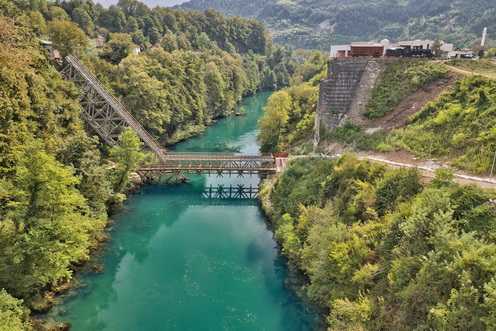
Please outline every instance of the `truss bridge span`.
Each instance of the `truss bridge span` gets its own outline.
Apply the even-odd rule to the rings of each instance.
[[[143,181],[150,181],[165,176],[185,180],[184,174],[200,174],[216,175],[221,178],[224,174],[241,176],[248,174],[259,174],[263,176],[276,172],[276,167],[273,155],[231,155],[227,154],[167,153],[167,162],[165,163],[144,165],[137,171]]]

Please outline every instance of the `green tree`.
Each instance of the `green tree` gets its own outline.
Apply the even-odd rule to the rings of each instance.
[[[131,36],[127,34],[121,33],[115,33],[111,35],[110,39],[103,47],[101,58],[102,58],[113,64],[117,64],[121,62],[121,60],[133,53],[133,42]]]
[[[496,48],[491,48],[493,49],[488,50],[485,55],[485,57],[490,58],[495,57],[496,55]]]
[[[4,289],[0,289],[0,329],[4,331],[11,331],[28,330],[28,329],[25,323],[29,315],[29,310],[22,306],[22,300],[16,299],[8,294]]]
[[[139,30],[139,26],[137,20],[133,17],[132,16],[128,18],[126,24],[126,32],[130,34],[137,32]]]
[[[48,9],[48,10],[46,14],[49,20],[56,21],[56,20],[61,21],[69,21],[70,18],[64,9],[60,7],[53,5]]]
[[[90,35],[93,33],[94,25],[92,19],[84,9],[80,7],[74,9],[71,16],[73,21],[78,24],[81,29],[88,35]]]
[[[435,57],[440,57],[442,52],[441,48],[443,44],[439,38],[436,38],[433,43],[431,47],[431,48],[434,53]]]
[[[110,150],[110,155],[112,159],[116,164],[115,174],[113,183],[114,191],[119,193],[123,191],[129,183],[129,176],[132,171],[136,170],[137,166],[144,160],[144,156],[140,151],[143,144],[132,128],[127,127],[119,137],[118,141],[119,145]]]
[[[286,126],[289,119],[289,112],[292,106],[292,100],[290,95],[285,91],[280,91],[273,94],[269,99],[265,108],[265,112],[262,118],[259,120],[260,132],[256,139],[262,144],[260,148],[262,152],[277,152],[281,151],[283,146],[280,143],[280,135],[285,132]]]
[[[49,34],[51,39],[57,48],[64,57],[70,54],[79,54],[88,44],[88,39],[85,34],[76,24],[72,22],[60,21],[56,20],[49,23],[48,28]]]
[[[47,29],[46,22],[42,14],[38,11],[33,11],[29,13],[29,19],[34,32],[35,32],[37,36],[40,36],[45,34]]]
[[[68,268],[73,263],[86,259],[92,235],[101,231],[104,223],[89,217],[86,201],[76,188],[78,181],[71,170],[65,168],[51,156],[46,154],[44,144],[39,141],[34,141],[29,144],[25,154],[17,168],[17,176],[12,183],[2,182],[3,188],[8,188],[8,193],[3,198],[2,219],[0,226],[0,285],[17,297],[33,299],[33,295],[45,286],[69,279],[73,272]]]
[[[99,15],[98,20],[99,26],[107,28],[111,32],[124,32],[126,25],[126,19],[125,14],[114,5],[111,5],[108,10],[103,10],[103,12]]]

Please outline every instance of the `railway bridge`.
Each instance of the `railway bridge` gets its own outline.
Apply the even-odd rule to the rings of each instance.
[[[158,162],[154,164],[142,165],[137,172],[143,181],[159,180],[165,176],[169,180],[173,178],[186,181],[185,174],[214,174],[222,177],[224,174],[242,176],[246,174],[258,174],[265,176],[277,171],[275,159],[272,155],[242,155],[220,154],[180,153],[168,152],[156,142],[153,138],[127,110],[122,103],[113,96],[87,67],[75,56],[70,55],[66,57],[67,65],[61,72],[67,80],[73,82],[83,94],[80,100],[81,114],[90,127],[109,145],[114,146],[118,143],[117,138],[125,126],[131,127],[150,150],[156,155]]]

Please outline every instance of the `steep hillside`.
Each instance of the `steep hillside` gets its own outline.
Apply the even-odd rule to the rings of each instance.
[[[496,32],[496,22],[493,18],[496,14],[496,2],[489,0],[476,1],[448,0],[431,1],[423,0],[348,0],[334,0],[330,1],[318,0],[256,0],[248,2],[239,0],[192,0],[179,7],[186,10],[190,9],[202,11],[208,8],[214,8],[226,15],[239,15],[244,17],[255,18],[265,23],[269,28],[275,41],[282,44],[288,44],[295,47],[325,49],[332,43],[337,44],[352,41],[387,38],[391,39],[404,38],[441,38],[448,42],[453,42],[459,46],[469,46],[476,45],[480,38],[483,27],[488,27],[489,32]]]
[[[275,229],[275,236],[290,264],[305,273],[310,282],[304,286],[309,298],[328,310],[329,330],[492,330],[496,322],[496,259],[494,203],[494,190],[484,191],[474,186],[460,186],[450,181],[449,173],[440,172],[429,184],[423,184],[418,169],[388,170],[385,166],[357,159],[354,155],[346,154],[338,159],[314,158],[295,158],[282,174],[273,179],[261,192],[264,207]]]

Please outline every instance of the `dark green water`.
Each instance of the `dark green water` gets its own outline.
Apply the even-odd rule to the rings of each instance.
[[[276,245],[256,200],[231,199],[227,200],[201,198],[203,189],[211,185],[258,185],[258,177],[239,178],[226,176],[222,178],[191,175],[189,184],[149,186],[129,197],[124,210],[114,217],[117,226],[111,234],[112,240],[100,260],[107,270],[101,274],[81,275],[86,286],[71,292],[76,295],[66,299],[53,310],[51,317],[59,322],[70,322],[73,330],[314,330],[318,313],[302,304],[293,291],[285,286],[289,273],[284,262],[278,255]],[[245,116],[223,119],[215,126],[208,129],[205,134],[177,145],[176,151],[232,152],[254,154],[258,152],[256,141],[256,123],[270,93],[262,93],[244,100]]]

